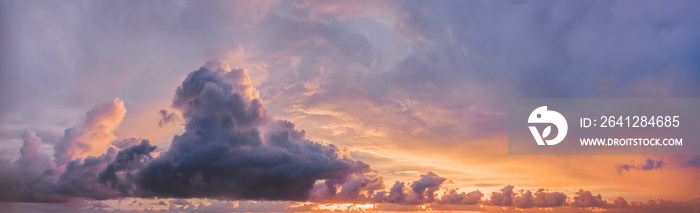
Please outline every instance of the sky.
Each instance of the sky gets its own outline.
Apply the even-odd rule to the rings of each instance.
[[[698,211],[700,207],[700,156],[596,156],[508,156],[507,102],[513,98],[700,98],[700,3],[693,1],[214,1],[38,1],[0,0],[0,177],[0,206],[13,212],[72,211],[280,211],[372,210],[571,211]]]

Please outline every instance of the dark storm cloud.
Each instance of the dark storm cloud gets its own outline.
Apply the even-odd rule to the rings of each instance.
[[[140,144],[127,148],[119,151],[113,161],[108,165],[99,173],[97,181],[102,184],[106,184],[114,189],[118,190],[127,196],[134,196],[134,194],[126,194],[138,187],[133,184],[134,174],[130,173],[130,172],[139,170],[144,167],[144,164],[152,159],[151,153],[158,147],[154,146],[151,146],[148,140],[142,140]]]
[[[296,200],[307,200],[315,181],[324,180],[333,190],[347,181],[353,175],[369,172],[369,165],[351,159],[342,150],[331,144],[326,145],[308,140],[305,131],[296,129],[293,123],[286,121],[274,121],[267,113],[262,101],[257,98],[257,92],[251,85],[244,70],[226,70],[220,66],[211,65],[190,73],[177,90],[172,106],[182,111],[185,122],[185,132],[174,138],[169,150],[150,162],[137,174],[136,181],[145,196],[174,197],[186,198],[193,197],[211,197],[229,199]],[[262,135],[261,129],[266,129],[266,134]]]
[[[662,169],[665,165],[663,161],[664,160],[654,160],[651,158],[647,158],[644,164],[637,165],[631,164],[621,164],[616,166],[616,169],[619,174],[621,174],[626,171],[630,171],[632,169],[640,170],[644,171]]]
[[[97,180],[98,175],[100,171],[113,161],[115,156],[117,153],[116,149],[110,148],[105,154],[96,157],[90,156],[83,159],[77,159],[69,162],[65,167],[65,171],[60,174],[59,178],[53,186],[53,193],[64,196],[71,197],[88,197],[96,199],[106,199],[119,197],[119,193],[101,185]]]
[[[145,140],[136,139],[116,140],[104,143],[114,137],[111,132],[119,125],[124,111],[122,102],[117,99],[100,105],[89,112],[83,124],[69,129],[56,146],[56,161],[38,150],[41,141],[32,131],[24,134],[24,145],[21,149],[20,159],[2,169],[0,177],[0,199],[7,201],[52,202],[66,201],[73,197],[100,199],[127,197],[166,197],[189,198],[193,197],[229,199],[280,200],[307,200],[316,181],[323,181],[333,197],[338,187],[344,188],[339,194],[350,199],[356,199],[363,190],[375,191],[383,188],[381,178],[364,176],[370,169],[368,164],[350,159],[347,151],[330,144],[322,144],[308,140],[305,131],[296,129],[292,122],[271,119],[244,70],[229,70],[227,65],[219,61],[213,61],[188,75],[176,92],[172,106],[181,111],[186,122],[184,133],[174,136],[170,149],[153,159],[150,154],[157,148]],[[79,157],[96,151],[95,145],[108,146],[107,152],[98,156]]]

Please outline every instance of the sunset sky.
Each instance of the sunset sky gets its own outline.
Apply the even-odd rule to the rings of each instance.
[[[507,104],[510,98],[700,98],[700,1],[29,1],[5,0],[0,1],[0,178],[0,208],[11,212],[144,210],[175,211],[446,210],[495,211],[604,211],[617,212],[700,211],[700,156],[574,155],[508,155]],[[527,201],[528,191],[536,196]]]

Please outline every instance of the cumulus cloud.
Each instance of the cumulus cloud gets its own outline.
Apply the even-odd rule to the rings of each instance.
[[[98,156],[105,152],[109,148],[111,143],[117,138],[113,133],[118,127],[122,120],[126,112],[123,101],[116,98],[108,102],[103,103],[89,111],[86,118],[82,124],[65,130],[65,133],[55,145],[54,161],[59,165],[64,165],[70,161],[79,158],[83,158],[89,156]]]
[[[405,182],[396,181],[388,191],[378,191],[373,197],[373,201],[379,203],[384,202],[388,203],[411,204],[433,203],[435,200],[435,192],[439,190],[442,183],[446,181],[446,178],[441,177],[432,172],[428,172],[428,173],[420,175],[420,179],[414,181],[407,187]]]
[[[421,175],[419,180],[413,182],[411,185],[412,192],[414,196],[415,201],[419,203],[430,203],[434,201],[435,197],[435,191],[437,191],[442,183],[448,179],[439,176],[432,172],[428,172],[427,174]]]
[[[543,189],[539,189],[538,191],[534,193],[534,205],[532,206],[539,207],[553,207],[565,205],[567,197],[564,193],[560,192],[548,192]]]
[[[88,112],[81,124],[65,130],[65,134],[61,138],[54,146],[54,159],[50,158],[47,154],[40,152],[38,148],[41,144],[41,139],[29,130],[23,135],[24,144],[20,151],[20,158],[11,165],[2,169],[3,176],[0,180],[0,196],[1,200],[16,201],[45,202],[61,202],[66,201],[73,197],[87,197],[99,199],[115,198],[118,194],[98,184],[96,178],[98,173],[112,161],[118,151],[110,145],[116,138],[113,133],[118,127],[126,111],[121,100],[114,99],[97,106]]]
[[[485,195],[481,191],[477,190],[468,193],[464,192],[458,193],[456,189],[447,189],[437,203],[450,204],[465,204],[469,205],[474,204],[481,202],[481,198]]]
[[[608,203],[604,200],[603,200],[601,195],[599,194],[595,196],[589,191],[585,191],[581,189],[577,192],[576,192],[570,205],[574,207],[606,207]]]
[[[367,178],[362,175],[370,171],[369,164],[349,158],[348,150],[308,140],[305,131],[296,129],[294,124],[288,121],[273,119],[268,113],[244,70],[229,69],[227,64],[220,61],[211,61],[190,74],[177,89],[172,106],[181,111],[186,124],[184,133],[175,136],[169,149],[154,159],[151,154],[156,148],[146,140],[136,139],[117,140],[113,133],[119,125],[126,111],[121,100],[117,99],[101,104],[90,111],[81,125],[67,129],[64,136],[54,147],[54,160],[37,150],[42,141],[31,132],[26,133],[20,159],[5,169],[0,183],[2,200],[33,201],[65,201],[73,197],[104,199],[123,197],[174,197],[178,198],[207,197],[226,199],[287,200],[307,200],[314,183],[325,180],[330,195],[334,197],[337,187],[342,187],[341,195],[350,198],[358,197],[361,190],[373,191],[381,188],[381,178]]]
[[[342,184],[340,191],[336,194],[337,200],[357,201],[361,201],[368,200],[373,195],[375,191],[379,190],[383,190],[385,188],[382,177],[365,175],[360,175],[349,180]]]
[[[190,74],[177,89],[172,106],[182,111],[185,122],[185,133],[175,136],[169,150],[150,162],[137,176],[137,181],[143,191],[142,196],[181,197],[214,197],[230,199],[299,200],[307,200],[315,182],[322,180],[329,184],[329,190],[333,191],[353,175],[368,172],[370,166],[363,162],[352,160],[345,151],[331,144],[326,145],[308,140],[305,131],[296,129],[294,124],[288,121],[274,120],[267,112],[255,89],[251,85],[245,70],[228,70],[221,61],[212,61]]]
[[[20,158],[15,162],[15,166],[22,173],[18,174],[22,177],[29,178],[29,181],[33,181],[34,178],[40,177],[50,169],[54,168],[54,164],[50,161],[50,157],[46,154],[41,152],[39,149],[42,143],[41,138],[37,137],[35,133],[31,130],[27,130],[22,136],[24,142],[20,150]]]
[[[651,170],[662,169],[665,165],[663,161],[664,160],[654,160],[651,158],[647,158],[644,164],[637,165],[631,164],[621,164],[616,166],[616,169],[619,174],[621,174],[626,171],[630,171],[631,169],[635,169],[645,171]]]
[[[626,200],[626,199],[620,196],[617,196],[613,201],[613,206],[617,207],[621,207],[625,208],[626,207],[630,207],[629,203]]]
[[[50,199],[42,199],[41,192],[37,190],[33,183],[41,182],[43,177],[53,172],[54,164],[48,155],[38,151],[41,144],[41,139],[37,137],[35,133],[31,131],[26,131],[22,136],[23,140],[23,144],[20,150],[20,158],[11,164],[0,167],[0,200],[19,200],[23,197],[45,201]]]
[[[119,151],[111,163],[104,168],[99,174],[97,180],[99,183],[106,184],[114,189],[119,190],[123,196],[136,196],[133,191],[138,190],[138,186],[134,185],[134,176],[133,171],[138,171],[144,167],[144,165],[152,159],[151,153],[158,147],[154,146],[151,146],[148,140],[142,140],[141,143]]]
[[[374,197],[376,202],[377,202],[400,203],[405,201],[408,195],[405,191],[405,184],[404,182],[396,181],[389,190],[390,191],[386,192],[382,191],[377,193]]]
[[[520,208],[543,207],[558,207],[566,204],[567,197],[564,193],[558,192],[550,192],[544,189],[539,189],[533,193],[529,190],[525,191],[521,190],[518,192],[514,192],[514,186],[508,184],[497,192],[493,192],[488,203],[497,206],[515,206]]]
[[[503,188],[498,191],[500,192],[493,192],[491,196],[490,197],[490,203],[491,205],[502,206],[511,206],[513,203],[513,197],[514,195],[513,190],[514,186],[510,185],[508,185]]]
[[[371,201],[375,203],[392,203],[408,205],[412,205],[428,203],[455,204],[460,204],[469,205],[479,203],[484,194],[477,190],[468,193],[464,192],[457,192],[457,189],[442,188],[442,185],[447,179],[432,172],[429,172],[425,174],[421,174],[419,179],[410,183],[410,185],[404,182],[397,181],[386,191],[378,191],[371,197]],[[437,190],[444,190],[442,196],[437,198]]]
[[[558,192],[548,192],[543,189],[539,189],[534,193],[528,190],[528,191],[518,193],[513,199],[514,205],[520,208],[541,207],[556,207],[564,205],[566,202],[567,197],[564,193]]]

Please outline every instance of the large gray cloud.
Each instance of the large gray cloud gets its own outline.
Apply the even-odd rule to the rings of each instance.
[[[381,186],[381,178],[367,179],[362,175],[370,171],[369,165],[363,162],[352,160],[346,151],[331,144],[322,144],[308,140],[305,131],[295,129],[295,125],[289,121],[275,120],[269,115],[244,70],[230,70],[227,65],[219,61],[212,61],[190,74],[177,89],[172,106],[181,111],[186,122],[184,133],[175,136],[169,149],[154,159],[150,154],[157,148],[145,140],[130,139],[105,143],[105,139],[112,139],[112,133],[123,117],[123,105],[117,100],[100,105],[88,113],[86,121],[78,127],[69,128],[55,147],[55,160],[39,151],[41,140],[31,132],[26,132],[20,159],[4,169],[0,185],[4,190],[0,193],[2,200],[29,201],[65,201],[73,197],[104,199],[124,197],[176,197],[180,198],[201,197],[229,199],[284,200],[307,200],[316,181],[324,181],[334,196],[337,188],[343,186],[340,194],[354,199],[362,189],[378,190]],[[78,154],[83,154],[97,143],[118,146],[108,148],[104,154],[82,158]]]
[[[353,174],[361,174],[369,171],[369,166],[362,162],[353,160],[332,144],[326,145],[308,140],[305,131],[295,129],[294,124],[288,121],[274,121],[267,113],[263,104],[250,84],[248,77],[243,70],[226,70],[220,67],[203,67],[188,75],[176,92],[173,102],[174,107],[181,110],[186,121],[185,132],[175,137],[169,150],[149,163],[137,176],[138,183],[144,192],[143,196],[178,197],[214,197],[234,199],[295,200],[307,200],[314,183],[320,180],[342,184]],[[262,135],[261,128],[266,128],[266,135]],[[334,190],[337,185],[330,185]]]

